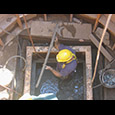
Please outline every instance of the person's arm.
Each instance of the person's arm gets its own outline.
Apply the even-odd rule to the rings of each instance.
[[[55,76],[60,78],[61,77],[63,76],[57,71],[51,67],[50,66],[46,66],[46,68],[44,69],[50,70]]]

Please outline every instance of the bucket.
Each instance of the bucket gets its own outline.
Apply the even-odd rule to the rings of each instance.
[[[14,76],[12,72],[6,68],[0,68],[0,86],[1,84],[0,89],[1,92],[3,90],[6,89],[1,86],[8,86],[11,82],[13,78],[13,76]]]
[[[109,69],[104,72],[103,73],[100,80],[102,81],[100,81],[103,85],[104,86],[108,88],[115,88],[115,69]]]

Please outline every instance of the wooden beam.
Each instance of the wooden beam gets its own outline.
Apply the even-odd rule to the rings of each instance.
[[[115,48],[115,42],[112,48],[113,51]]]
[[[95,22],[94,29],[93,27],[93,32],[94,32],[98,24],[99,20],[99,19],[101,16],[101,14],[97,14],[97,18]]]
[[[108,27],[112,14],[109,14],[108,18],[107,19],[105,27],[103,32],[101,38],[98,49],[96,60],[94,71],[93,77],[92,80],[92,84],[95,78],[97,67],[100,54],[100,52],[102,44],[104,37],[106,31]]]
[[[113,58],[103,46],[101,46],[101,52],[105,57],[107,60],[111,62],[113,59]],[[89,37],[90,39],[97,48],[99,47],[99,43],[97,39],[96,39],[91,33]]]
[[[44,14],[44,20],[47,21],[47,14]]]
[[[19,14],[15,14],[17,18],[17,22],[18,24],[21,29],[23,28],[22,23],[20,19]]]
[[[73,14],[70,14],[70,22],[72,22]]]
[[[1,39],[0,37],[0,45],[3,46],[4,46],[4,44],[2,40]]]

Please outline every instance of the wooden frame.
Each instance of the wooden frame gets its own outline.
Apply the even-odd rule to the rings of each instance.
[[[92,79],[92,66],[91,51],[91,47],[89,46],[70,46],[77,52],[85,52],[85,69],[86,67],[85,74],[85,96],[86,94],[85,99],[87,100],[91,100],[93,99],[92,86],[91,77]],[[27,59],[26,57],[27,62],[27,66],[25,72],[25,79],[24,90],[24,94],[26,93],[30,93],[30,88],[31,78],[31,74],[32,60],[32,56],[34,52],[33,48],[31,47],[33,46],[27,46],[26,55]],[[38,46],[35,47],[37,52],[39,53],[42,52],[46,52],[48,51],[48,47],[40,46],[36,47]],[[53,47],[51,51],[51,53],[54,52],[59,52]]]
[[[19,14],[15,14],[17,18],[17,22],[18,24],[21,29],[23,28],[22,23],[20,19]]]
[[[98,24],[99,20],[101,16],[101,14],[97,14],[97,18],[94,25],[93,32],[95,31]]]
[[[0,37],[0,45],[3,46],[4,46],[4,44],[2,40],[1,39]]]
[[[70,22],[72,22],[73,14],[70,14]]]
[[[44,14],[44,20],[47,21],[47,14]]]

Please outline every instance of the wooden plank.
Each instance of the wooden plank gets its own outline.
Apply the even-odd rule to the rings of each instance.
[[[23,25],[23,29],[21,29],[18,27],[15,28],[11,33],[11,35],[6,36],[5,40],[6,38],[6,42],[2,48],[3,51],[5,47],[17,36],[24,30],[26,29],[26,27],[24,23]],[[28,28],[30,28],[31,22],[30,20],[28,23]],[[12,35],[13,33],[14,35],[15,36]]]
[[[111,20],[108,26],[108,30],[115,36],[115,22],[114,24]],[[102,15],[100,19],[99,20],[100,24],[101,23],[104,27],[107,19],[106,16]]]
[[[96,23],[94,21],[97,18],[97,14],[77,14],[77,15],[79,18],[83,18],[84,20],[88,20],[88,22],[90,22],[90,23]],[[115,24],[114,21],[111,20],[109,24],[108,29],[111,32],[111,34],[115,36]],[[105,14],[101,16],[101,18],[99,19],[99,23],[101,23],[104,27],[107,19],[107,17],[105,16]],[[113,14],[113,15],[115,15]],[[114,16],[115,17],[115,16]]]
[[[27,20],[31,19],[37,16],[37,14],[24,14],[24,15],[26,19]],[[23,14],[19,14],[20,19],[24,20],[23,19]]]
[[[4,46],[4,44],[2,40],[1,39],[0,37],[0,45],[3,46]]]
[[[0,28],[3,28],[1,29],[0,30],[0,34],[1,36],[5,34],[6,33],[2,30],[11,31],[9,30],[13,29],[14,25],[15,27],[16,21],[17,19],[15,15],[9,15],[11,14],[7,15],[0,21]]]
[[[115,42],[112,48],[113,51],[115,48]]]
[[[98,14],[97,17],[93,30],[93,32],[94,32],[98,24],[99,19],[101,16],[101,14]]]
[[[100,39],[100,40],[97,53],[95,65],[93,76],[92,81],[93,84],[93,80],[94,81],[97,69],[97,67],[100,55],[102,44],[104,37],[108,27],[112,14],[109,14],[109,15],[106,22],[102,35]]]
[[[113,58],[106,49],[102,46],[101,48],[101,52],[106,58],[106,60],[107,58],[110,63],[113,59]],[[99,43],[97,39],[91,34],[89,36],[90,39],[98,49],[99,46]]]
[[[17,18],[17,22],[20,28],[22,29],[23,28],[22,23],[20,19],[19,14],[16,14]]]
[[[72,22],[73,14],[70,14],[70,22]]]
[[[44,20],[47,21],[47,14],[44,14]]]
[[[97,14],[77,14],[85,18],[96,19],[97,18]]]
[[[9,31],[14,27],[17,22],[17,16],[16,18],[15,14],[10,14],[5,16],[4,16],[2,20],[0,22],[0,26],[3,30],[2,30],[0,28],[0,34],[1,36],[5,34],[4,31],[2,31],[4,30],[8,31]],[[24,14],[26,18],[26,20],[32,19],[33,18],[37,16],[37,14]],[[23,20],[22,16],[24,15],[20,14],[19,13],[19,18]]]

